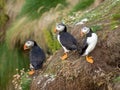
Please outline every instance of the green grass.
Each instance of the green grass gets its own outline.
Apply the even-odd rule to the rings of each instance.
[[[56,38],[54,36],[52,32],[54,31],[48,30],[44,30],[44,36],[45,34],[44,38],[45,37],[46,44],[48,48],[48,53],[53,53],[57,50],[60,49],[61,46],[60,45]]]
[[[28,71],[26,72],[24,68],[20,70],[16,69],[16,74],[13,75],[12,82],[13,85],[15,90],[30,90],[30,87],[32,79],[30,75],[29,77]]]
[[[30,90],[30,85],[32,80],[28,75],[26,72],[21,78],[21,84],[22,90]]]
[[[12,85],[11,83],[13,82],[11,82],[13,75],[16,71],[16,68],[20,69],[24,68],[28,69],[29,65],[29,61],[27,57],[23,55],[23,53],[19,50],[9,50],[7,46],[8,45],[2,44],[4,45],[0,45],[0,90],[6,90],[6,88],[8,88]]]
[[[118,20],[113,20],[112,22],[111,20],[110,26],[111,30],[115,30],[117,27],[118,29],[118,27],[120,23]]]
[[[72,23],[73,24],[80,21],[81,20],[85,18],[86,18],[90,21],[88,22],[97,22],[105,20],[113,19],[114,20],[119,20],[120,17],[119,12],[120,6],[119,8],[120,2],[120,0],[105,0],[104,2],[99,5],[100,6],[96,8],[88,11],[89,12],[86,12],[87,8],[86,10],[82,12],[82,15],[81,12],[75,12],[75,14],[73,14],[69,17],[74,17],[75,19],[74,20],[70,19],[69,20],[68,24],[69,23]],[[112,14],[113,13],[115,14]]]
[[[56,7],[58,4],[62,4],[63,6],[67,5],[66,0],[25,0],[25,2],[20,13],[20,16],[24,16],[27,15],[27,17],[31,18],[29,19],[34,19],[38,18],[44,13],[48,11],[52,8]]]
[[[94,25],[90,27],[94,33],[95,32],[101,30],[102,30],[103,27],[100,25]]]
[[[120,82],[120,76],[116,77],[113,81],[114,82]]]
[[[116,13],[118,14],[113,14],[112,17],[113,20],[120,20],[120,13]]]
[[[95,0],[80,0],[76,6],[74,7],[72,11],[75,12],[80,10],[84,10],[94,3]]]

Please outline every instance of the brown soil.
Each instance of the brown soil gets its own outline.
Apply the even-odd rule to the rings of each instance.
[[[71,52],[69,53],[69,57],[68,59],[64,61],[60,60],[60,56],[63,54],[63,50],[62,49],[57,52],[51,57],[48,59],[39,75],[34,77],[34,79],[31,85],[31,90],[120,90],[120,83],[114,81],[116,77],[120,76],[120,30],[118,29],[114,30],[102,30],[97,32],[99,39],[96,47],[93,52],[90,53],[91,57],[92,55],[94,59],[94,63],[92,64],[88,63],[85,59],[85,57],[80,57],[78,53],[76,52]],[[72,34],[76,37],[80,44],[81,44],[82,40],[79,36],[79,28],[77,27],[76,26],[72,32]]]

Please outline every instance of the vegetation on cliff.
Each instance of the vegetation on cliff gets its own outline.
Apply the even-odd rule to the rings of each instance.
[[[78,55],[78,53],[72,52],[68,55],[70,56],[67,60],[63,61],[61,61],[59,57],[61,56],[63,51],[61,50],[60,50],[53,55],[53,56],[48,59],[43,69],[39,75],[32,81],[31,88],[33,90],[42,90],[40,89],[47,90],[58,90],[56,89],[63,90],[119,90],[120,88],[119,83],[120,73],[120,55],[120,39],[119,41],[120,36],[120,32],[119,30],[120,24],[119,19],[120,21],[119,12],[120,4],[120,0],[105,0],[100,6],[95,9],[85,12],[82,13],[84,14],[79,16],[74,15],[70,17],[72,17],[70,20],[69,16],[65,18],[66,20],[65,22],[69,25],[73,25],[73,26],[70,31],[76,37],[80,44],[81,46],[81,39],[79,33],[78,33],[81,27],[86,26],[92,27],[93,31],[97,31],[95,32],[97,33],[99,38],[98,43],[95,49],[91,54],[94,58],[95,61],[94,64],[89,64],[91,63],[86,62],[85,58]],[[83,25],[79,24],[78,19],[79,21],[83,19],[86,18],[89,20]]]

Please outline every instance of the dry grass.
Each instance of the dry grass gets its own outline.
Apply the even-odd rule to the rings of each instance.
[[[10,19],[13,20],[15,20],[20,11],[22,7],[22,5],[23,5],[25,0],[7,0],[6,3],[5,7],[6,13],[7,14],[8,14]]]
[[[27,39],[34,39],[46,52],[48,48],[47,47],[46,42],[45,35],[43,31],[44,30],[49,30],[53,31],[55,29],[53,29],[55,26],[55,22],[57,21],[61,21],[60,19],[58,20],[59,14],[60,16],[63,11],[62,9],[60,12],[59,8],[60,10],[61,5],[58,5],[57,7],[53,9],[53,8],[48,12],[45,13],[41,16],[42,17],[34,20],[29,20],[28,17],[23,17],[15,21],[11,26],[7,32],[6,39],[7,43],[7,45],[8,43],[11,48],[15,48],[17,46],[22,46]]]
[[[50,24],[52,21],[51,22],[45,18],[44,17],[41,21],[40,19],[32,21],[28,21],[27,18],[28,17],[24,17],[20,19],[17,20],[17,22],[16,20],[12,26],[7,32],[6,40],[10,47],[13,48],[17,46],[22,46],[27,39],[35,39],[33,40],[37,41],[38,44],[45,49],[46,47],[45,39],[43,34],[43,30],[49,25],[50,25]]]

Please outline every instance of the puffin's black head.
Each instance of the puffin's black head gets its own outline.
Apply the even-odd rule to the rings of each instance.
[[[29,40],[25,42],[24,46],[24,50],[29,49],[30,49],[35,46],[37,46],[37,45],[36,41],[33,40]]]
[[[57,24],[54,32],[58,32],[56,31],[61,32],[67,32],[67,28],[65,24],[61,23],[59,24]]]
[[[91,28],[85,27],[84,26],[81,30],[80,34],[81,36],[82,37],[87,34],[91,32],[92,34],[92,32]]]

